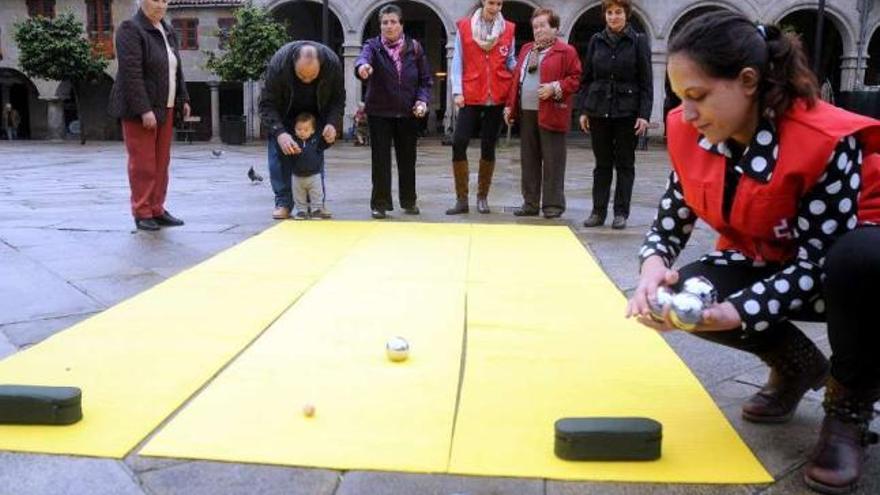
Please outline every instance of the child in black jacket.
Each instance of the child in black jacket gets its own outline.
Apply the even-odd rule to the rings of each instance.
[[[300,113],[295,120],[295,134],[294,141],[300,150],[291,155],[281,155],[281,160],[291,160],[293,173],[293,193],[295,209],[294,219],[301,220],[310,218],[327,219],[332,216],[324,204],[324,185],[323,181],[324,159],[324,152],[329,146],[321,136],[315,132],[316,124],[316,119],[314,115],[307,113]]]

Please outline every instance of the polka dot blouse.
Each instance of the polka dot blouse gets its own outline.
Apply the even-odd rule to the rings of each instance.
[[[827,169],[813,188],[799,201],[797,218],[791,220],[797,245],[797,256],[788,264],[779,266],[779,272],[728,297],[727,301],[734,305],[742,318],[742,330],[761,333],[775,323],[798,316],[808,319],[824,316],[825,304],[821,296],[822,270],[826,252],[837,238],[858,226],[857,205],[860,188],[862,159],[861,145],[853,135],[840,141],[829,158]],[[667,266],[671,266],[687,243],[697,218],[686,203],[677,174],[673,171],[670,176],[655,219],[639,253],[641,262],[651,256],[659,256]],[[767,183],[771,179],[778,156],[778,138],[771,122],[763,120],[749,147],[739,152],[723,142],[712,146],[704,137],[700,138],[700,147],[728,158],[725,177],[725,216],[729,211],[738,181],[742,174]],[[734,250],[711,252],[701,258],[700,262],[717,265],[765,267],[766,262],[753,260]]]

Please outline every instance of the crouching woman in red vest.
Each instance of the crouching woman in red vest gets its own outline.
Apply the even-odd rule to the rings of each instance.
[[[756,25],[739,14],[713,13],[691,21],[669,44],[668,74],[674,91],[684,103],[667,116],[668,147],[673,170],[654,222],[641,249],[641,279],[628,307],[628,315],[657,330],[674,329],[666,307],[663,323],[650,318],[649,302],[661,285],[678,289],[681,282],[696,275],[708,278],[719,291],[719,303],[702,312],[702,322],[693,332],[696,336],[758,355],[770,368],[768,383],[741,407],[744,419],[760,423],[788,422],[806,391],[826,385],[823,422],[819,440],[803,472],[807,485],[823,493],[842,493],[854,487],[860,475],[866,446],[877,438],[868,431],[875,401],[880,397],[880,339],[875,312],[880,296],[880,129],[880,122],[841,110],[817,99],[818,87],[797,39],[771,26]],[[719,233],[716,251],[675,270],[671,268],[700,218]],[[790,320],[827,321],[832,354],[830,362]]]

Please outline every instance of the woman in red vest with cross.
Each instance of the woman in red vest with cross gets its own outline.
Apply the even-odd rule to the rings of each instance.
[[[715,12],[691,21],[670,43],[667,71],[674,91],[683,102],[667,119],[668,148],[673,170],[653,224],[640,251],[641,276],[626,313],[658,331],[675,329],[666,307],[662,319],[652,319],[649,306],[661,285],[679,289],[682,281],[698,275],[710,279],[719,293],[719,302],[705,310],[693,335],[755,354],[771,368],[768,383],[742,406],[743,419],[759,423],[788,422],[806,391],[826,386],[824,405],[825,415],[818,441],[805,468],[804,481],[813,489],[827,494],[851,491],[860,477],[866,446],[878,438],[868,430],[875,402],[880,398],[880,337],[874,312],[880,294],[880,122],[830,106],[818,99],[818,86],[797,38],[772,26],[755,25],[740,14]],[[675,270],[671,266],[687,242],[698,218],[718,232],[716,251]],[[830,362],[790,320],[827,321],[832,356]]]
[[[450,71],[450,80],[455,106],[459,109],[453,140],[453,168],[456,196],[456,204],[445,212],[449,215],[469,213],[468,196],[469,168],[467,156],[467,147],[477,125],[481,132],[481,151],[478,175],[477,208],[480,213],[490,213],[487,198],[495,166],[495,149],[502,121],[502,114],[513,80],[512,71],[516,64],[515,53],[515,25],[505,20],[501,12],[503,0],[481,0],[470,16],[460,19],[457,23],[458,32],[455,38],[453,56]]]

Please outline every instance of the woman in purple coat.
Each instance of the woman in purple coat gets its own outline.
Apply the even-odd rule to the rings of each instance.
[[[386,219],[386,212],[393,210],[391,191],[391,147],[393,142],[398,167],[400,205],[406,214],[415,215],[419,214],[417,203],[415,170],[416,152],[419,125],[416,119],[425,118],[430,102],[432,76],[423,48],[416,40],[408,38],[403,34],[402,11],[397,5],[389,4],[379,10],[381,34],[368,40],[355,64],[355,70],[359,78],[367,82],[366,103],[372,150],[372,189],[371,202],[372,218]]]

